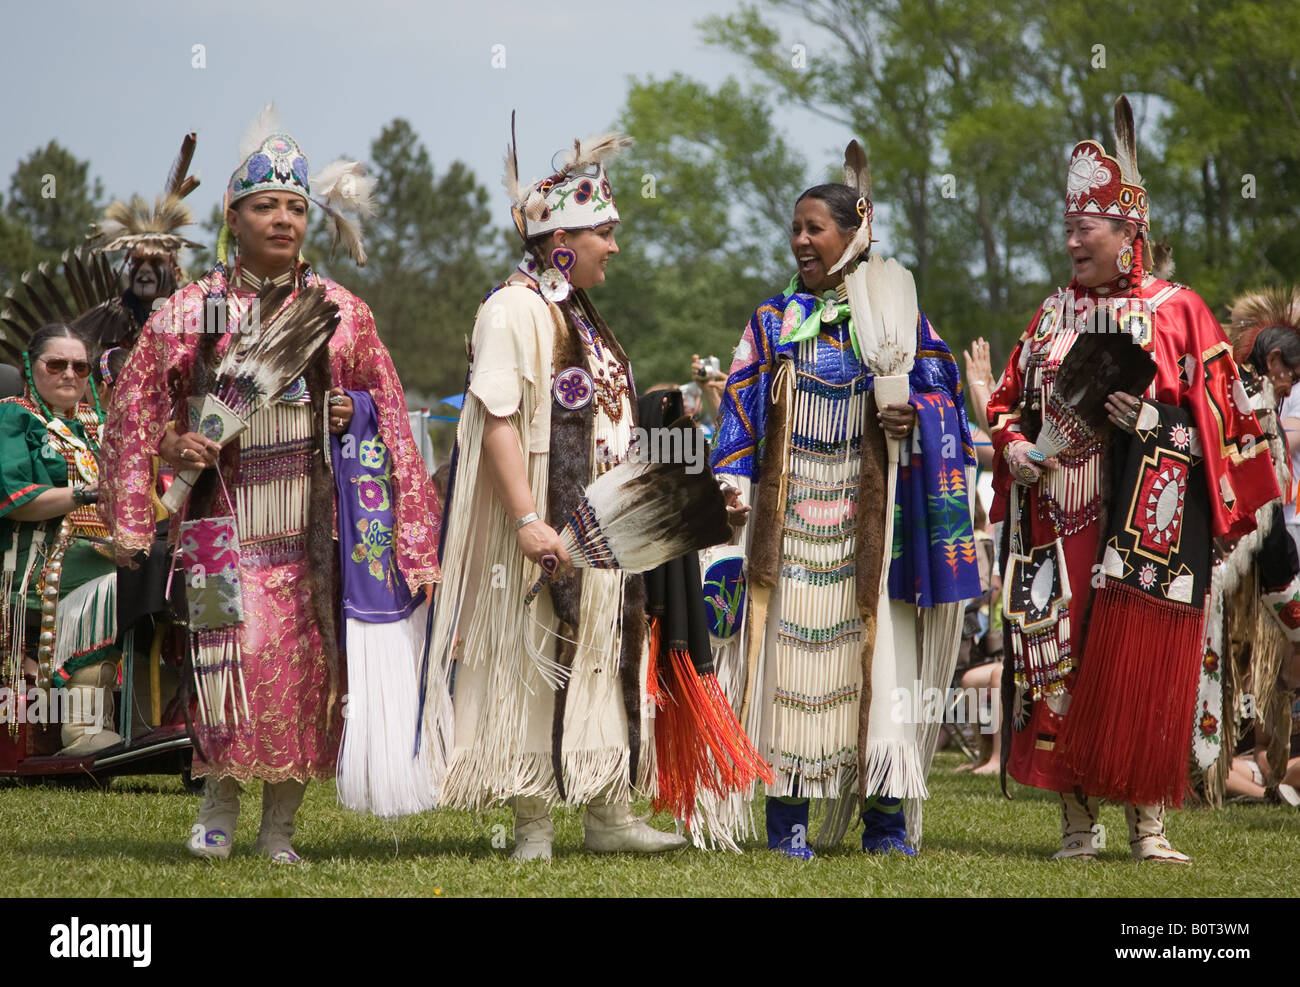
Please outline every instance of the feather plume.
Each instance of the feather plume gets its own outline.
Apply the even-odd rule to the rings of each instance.
[[[529,191],[520,183],[517,154],[517,142],[515,125],[516,117],[515,110],[511,111],[511,132],[510,141],[506,149],[504,162],[505,168],[503,176],[503,184],[513,204],[523,205]]]
[[[870,198],[871,192],[871,182],[868,158],[865,151],[859,142],[855,139],[848,144],[845,151],[844,172],[845,184],[857,191],[859,195]]]
[[[340,158],[325,167],[318,175],[311,179],[312,200],[325,211],[330,221],[332,237],[331,249],[335,249],[341,243],[358,266],[365,266],[367,258],[363,243],[361,219],[373,216],[376,211],[372,196],[376,183],[374,178],[366,175],[361,164],[346,158]]]
[[[1056,413],[1046,416],[1036,446],[1046,457],[1053,456],[1091,434],[1099,434],[1112,427],[1105,407],[1107,396],[1116,391],[1140,396],[1155,377],[1156,367],[1151,355],[1115,323],[1114,311],[1110,305],[1100,304],[1095,309],[1091,327],[1078,334],[1058,369],[1049,403]]]
[[[196,134],[192,132],[184,136],[180,150],[171,167],[164,188],[164,195],[182,199],[199,186],[198,176],[189,176],[189,169],[195,152],[197,140]]]
[[[245,131],[238,145],[238,155],[241,163],[251,156],[271,134],[283,132],[283,125],[273,103],[267,103]]]
[[[852,139],[845,149],[844,172],[845,184],[870,202],[871,184],[868,158],[860,143]],[[871,222],[869,213],[863,217],[852,240],[831,269],[830,274],[839,271],[870,248],[871,240]]]
[[[850,305],[864,360],[877,376],[890,376],[910,373],[914,361],[919,313],[914,279],[911,273],[895,259],[872,256],[846,276]],[[864,293],[868,303],[865,307],[861,302]]]
[[[1114,123],[1116,142],[1116,159],[1119,163],[1123,181],[1129,184],[1142,186],[1143,182],[1138,169],[1136,133],[1132,108],[1126,96],[1121,94],[1114,103]]]
[[[310,180],[313,197],[319,197],[338,209],[354,212],[365,219],[375,214],[375,207],[372,196],[376,183],[375,178],[366,175],[364,167],[358,162],[345,158],[339,158],[325,167]]]
[[[1157,278],[1163,280],[1169,280],[1175,269],[1172,246],[1166,235],[1158,242],[1153,244],[1149,247],[1152,264],[1152,274]]]
[[[633,139],[619,132],[609,132],[604,134],[575,141],[573,151],[568,156],[566,163],[566,171],[580,171],[592,165],[601,165],[634,143]]]
[[[1289,288],[1271,286],[1241,295],[1232,303],[1227,334],[1233,345],[1235,358],[1239,363],[1248,360],[1258,334],[1265,328],[1280,327],[1300,332],[1300,286]]]

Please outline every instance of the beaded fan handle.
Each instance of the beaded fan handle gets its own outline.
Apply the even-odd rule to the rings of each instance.
[[[535,582],[527,594],[524,601],[525,606],[531,604],[545,585],[551,581],[558,567],[559,561],[558,556],[551,554],[546,554],[538,561],[543,571],[541,575]]]

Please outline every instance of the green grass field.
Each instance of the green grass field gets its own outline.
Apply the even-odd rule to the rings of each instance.
[[[294,844],[308,862],[298,868],[276,867],[253,854],[261,786],[248,786],[232,859],[219,862],[194,859],[183,847],[199,802],[172,777],[118,778],[107,793],[0,783],[0,880],[10,896],[564,896],[1050,896],[1083,897],[1294,896],[1300,888],[1300,812],[1287,807],[1255,805],[1172,812],[1168,829],[1176,846],[1193,857],[1191,868],[1131,863],[1121,807],[1102,808],[1109,843],[1097,863],[1050,861],[1058,842],[1058,811],[1054,796],[1018,787],[1014,802],[1000,797],[995,780],[956,773],[957,755],[940,754],[932,771],[924,851],[915,859],[866,857],[853,834],[811,863],[787,860],[751,842],[743,855],[688,849],[660,857],[596,856],[583,851],[581,815],[556,812],[555,858],[550,864],[514,865],[492,839],[510,835],[510,813],[503,808],[482,815],[444,810],[391,823],[350,813],[336,804],[333,783],[310,786]]]

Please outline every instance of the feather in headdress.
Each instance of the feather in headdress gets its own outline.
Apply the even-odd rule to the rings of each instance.
[[[258,150],[266,139],[276,133],[283,133],[284,129],[278,113],[273,103],[268,103],[261,110],[243,134],[238,145],[238,155],[241,162],[246,160]]]
[[[617,568],[632,573],[648,571],[684,554],[728,541],[731,534],[724,497],[710,469],[691,473],[682,462],[632,462],[619,464],[588,485],[579,504],[559,534],[575,568]],[[553,563],[533,587],[524,602],[531,602],[554,571]]]
[[[633,139],[619,132],[614,131],[580,140],[575,139],[573,151],[567,157],[565,170],[569,172],[580,171],[595,165],[603,165],[606,161],[634,143]]]
[[[376,182],[374,178],[366,175],[362,164],[346,158],[338,158],[310,180],[312,201],[322,208],[328,216],[331,227],[333,250],[341,243],[358,266],[365,266],[367,259],[363,244],[361,220],[375,215],[375,205],[372,197]]]
[[[1108,304],[1097,304],[1088,330],[1079,333],[1059,367],[1048,403],[1055,413],[1044,416],[1044,423],[1035,446],[1047,458],[1078,444],[1089,435],[1102,433],[1111,427],[1105,404],[1109,394],[1117,391],[1140,396],[1155,377],[1156,367],[1150,354],[1116,323],[1114,309]]]
[[[1120,166],[1122,181],[1137,186],[1144,185],[1138,169],[1136,133],[1132,108],[1126,96],[1122,94],[1116,100],[1114,106],[1114,125],[1116,141],[1116,151],[1115,156]]]
[[[185,198],[200,185],[200,179],[196,176],[189,176],[189,169],[196,147],[197,140],[196,133],[191,132],[184,137],[180,150],[170,169],[164,189],[164,194],[178,198]]]
[[[831,269],[830,274],[838,271],[871,248],[871,182],[868,158],[865,151],[857,140],[852,140],[846,147],[844,165],[845,183],[859,195],[859,207],[862,212],[860,224],[852,240]]]
[[[199,179],[188,174],[196,145],[196,134],[190,133],[183,138],[181,148],[169,171],[162,194],[157,197],[152,206],[140,195],[133,195],[129,201],[115,200],[106,209],[101,227],[91,239],[105,250],[143,251],[156,254],[174,254],[184,246],[197,247],[202,246],[181,236],[175,231],[194,222],[193,214],[182,200],[199,186]]]
[[[1247,361],[1259,333],[1266,328],[1278,327],[1300,332],[1300,286],[1289,288],[1278,286],[1270,286],[1239,296],[1232,304],[1230,311],[1230,322],[1227,333],[1233,344],[1234,358],[1240,363]]]

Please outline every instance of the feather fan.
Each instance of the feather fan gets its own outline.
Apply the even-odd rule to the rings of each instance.
[[[235,338],[219,363],[212,393],[191,398],[202,422],[215,413],[223,423],[218,441],[223,445],[239,434],[255,412],[278,399],[303,373],[322,346],[327,345],[339,321],[337,305],[326,297],[325,288],[318,285],[304,290],[285,305],[291,287],[266,285],[235,331]],[[183,470],[178,475],[161,502],[172,513],[178,510],[202,470]],[[259,318],[263,311],[273,312],[269,319]]]
[[[1155,377],[1156,366],[1151,356],[1128,333],[1115,325],[1113,311],[1109,305],[1097,305],[1089,331],[1079,333],[1059,367],[1048,404],[1056,413],[1044,416],[1044,423],[1035,446],[1045,459],[1080,443],[1090,435],[1099,434],[1111,427],[1105,404],[1109,394],[1118,391],[1141,396]]]
[[[910,372],[914,363],[919,312],[914,277],[897,259],[872,256],[844,277],[850,305],[864,360],[876,377],[904,375]]]
[[[690,473],[682,463],[631,462],[614,467],[588,485],[577,508],[558,534],[575,568],[616,568],[635,573],[647,571],[684,554],[728,541],[731,535],[724,497],[710,469]],[[543,573],[524,601],[530,603],[556,570],[556,560],[550,555],[543,560]]]

